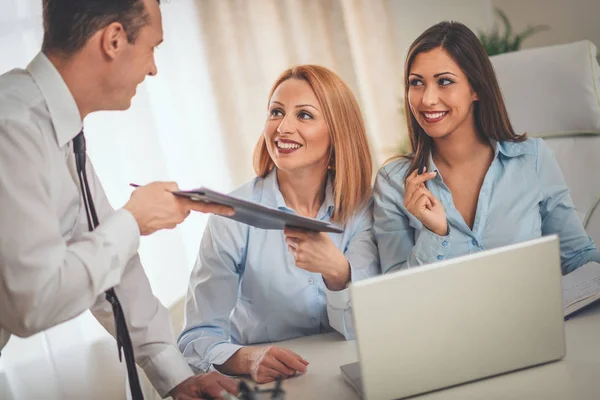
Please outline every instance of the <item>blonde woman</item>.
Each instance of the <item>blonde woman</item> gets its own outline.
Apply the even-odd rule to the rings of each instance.
[[[179,340],[180,348],[190,365],[204,371],[214,368],[229,375],[247,374],[260,383],[305,372],[308,364],[302,357],[286,349],[268,345],[248,346],[330,331],[333,327],[347,338],[353,337],[349,296],[346,286],[349,282],[377,274],[380,269],[372,230],[371,187],[372,161],[359,106],[350,89],[337,75],[322,66],[305,65],[286,70],[276,81],[271,91],[264,130],[255,149],[255,179],[233,192],[235,196],[300,215],[331,222],[345,230],[340,234],[317,233],[291,229],[283,231],[263,230],[220,217],[210,217],[191,278],[186,307],[186,326]]]

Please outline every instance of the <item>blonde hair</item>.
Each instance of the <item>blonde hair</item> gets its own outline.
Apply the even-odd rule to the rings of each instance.
[[[306,81],[314,92],[322,109],[331,140],[331,154],[329,166],[333,189],[334,205],[332,221],[343,224],[355,213],[371,199],[372,160],[363,120],[358,103],[351,90],[337,74],[323,67],[314,65],[302,65],[285,70],[277,79],[270,92],[269,101],[277,87],[283,82],[289,79],[296,79]],[[261,135],[254,151],[254,169],[257,176],[264,177],[276,166],[268,153],[264,136]]]

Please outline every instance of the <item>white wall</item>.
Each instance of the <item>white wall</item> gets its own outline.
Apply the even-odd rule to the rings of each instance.
[[[522,48],[527,48],[566,43],[587,39],[592,41],[596,46],[600,48],[600,1],[596,0],[492,0],[493,7],[501,8],[507,15],[517,33],[522,31],[529,25],[545,24],[550,26],[550,30],[535,34],[525,41]]]
[[[592,41],[600,49],[600,0],[456,0],[452,1],[434,0],[419,1],[411,0],[389,0],[393,20],[394,36],[400,55],[404,58],[410,44],[419,34],[430,26],[443,20],[456,20],[465,24],[476,32],[490,28],[495,21],[499,23],[492,9],[497,7],[506,12],[516,32],[522,31],[529,25],[545,24],[550,26],[550,30],[535,34],[524,42],[523,48],[527,48],[566,43],[587,39]]]
[[[453,20],[463,23],[476,32],[480,30],[484,30],[489,27],[493,17],[492,13],[491,0],[429,0],[425,1],[403,0],[390,0],[390,6],[394,23],[394,35],[400,53],[404,59],[411,43],[425,30],[436,23],[446,20]]]

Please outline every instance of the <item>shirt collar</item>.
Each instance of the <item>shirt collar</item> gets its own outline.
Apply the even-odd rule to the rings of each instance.
[[[56,139],[59,147],[62,147],[73,139],[82,129],[82,122],[79,110],[71,92],[58,71],[44,53],[40,52],[36,56],[27,67],[27,71],[29,72],[36,83],[46,102],[55,131]]]
[[[436,172],[436,176],[432,179],[442,182],[443,182],[443,179],[440,174],[433,160],[432,153],[432,151],[429,152],[428,160],[426,165],[427,169],[427,172]]]
[[[283,211],[294,211],[286,205],[285,201],[281,192],[280,191],[277,179],[276,168],[273,168],[264,179],[264,188],[266,189],[263,195],[263,200],[265,204]],[[317,218],[320,218],[326,214],[330,215],[334,208],[333,189],[331,175],[328,173],[327,183],[324,201],[318,213]]]
[[[532,141],[526,140],[522,142],[502,141],[497,141],[490,139],[490,143],[491,143],[495,151],[496,156],[500,153],[504,156],[510,158],[516,157],[524,155],[535,155],[535,147]]]
[[[495,153],[494,158],[497,158],[499,153],[506,157],[511,158],[526,155],[535,155],[535,148],[531,141],[527,140],[522,142],[502,141],[497,141],[493,139],[489,139]],[[443,179],[434,163],[432,156],[432,152],[430,152],[427,166],[427,170],[433,172],[437,172],[435,179],[443,182]]]

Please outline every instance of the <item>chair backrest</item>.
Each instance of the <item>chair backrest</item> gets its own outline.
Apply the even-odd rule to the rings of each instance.
[[[517,133],[526,132],[531,136],[550,135],[561,135],[573,133],[600,133],[600,67],[596,59],[597,51],[595,45],[588,40],[568,44],[544,47],[497,55],[490,58],[494,67],[513,126]]]

